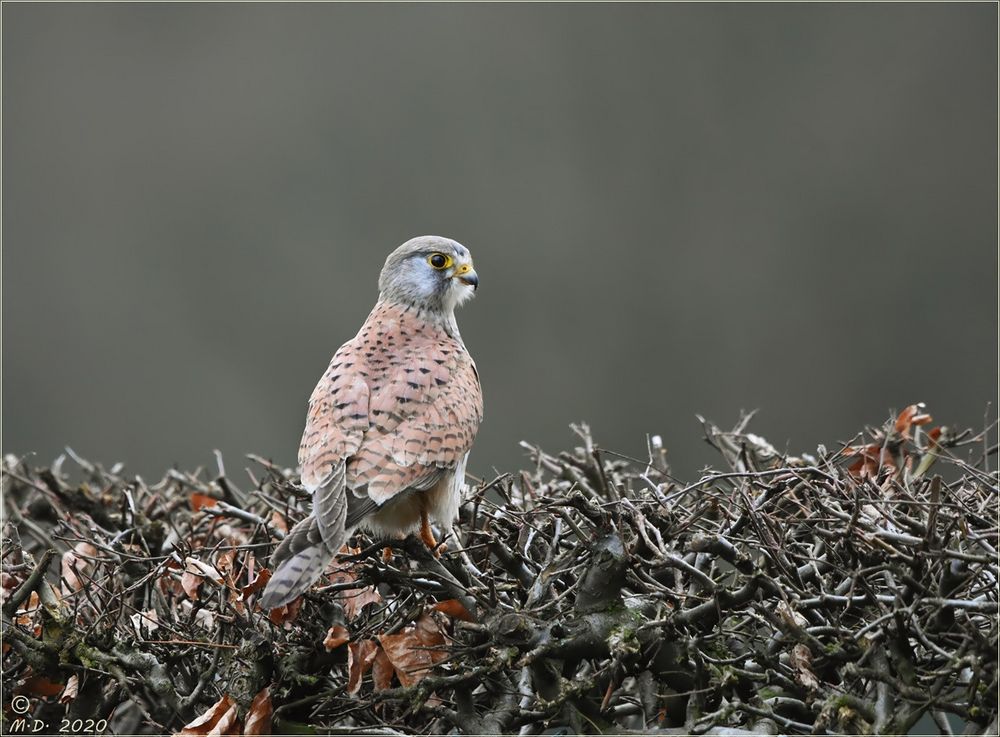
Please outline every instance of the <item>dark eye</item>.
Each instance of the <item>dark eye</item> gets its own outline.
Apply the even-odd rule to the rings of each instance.
[[[451,257],[441,253],[435,253],[430,255],[428,259],[429,264],[434,268],[440,270],[444,269],[450,266],[452,262]]]

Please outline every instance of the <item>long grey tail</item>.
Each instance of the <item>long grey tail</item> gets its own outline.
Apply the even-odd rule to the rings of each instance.
[[[347,531],[342,528],[332,535],[328,529],[329,539],[324,540],[316,516],[310,515],[298,523],[284,539],[272,555],[271,563],[275,568],[260,600],[261,608],[268,610],[286,604],[305,592],[320,576],[348,536]]]

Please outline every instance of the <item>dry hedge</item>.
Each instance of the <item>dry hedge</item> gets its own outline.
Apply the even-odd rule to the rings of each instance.
[[[308,505],[293,473],[254,456],[246,490],[220,466],[215,476],[172,470],[155,485],[71,456],[85,480],[71,482],[61,459],[40,470],[10,456],[4,458],[3,623],[4,733],[35,725],[123,733],[510,733],[905,733],[926,713],[946,732],[953,714],[968,733],[997,734],[997,532],[998,474],[989,468],[991,426],[978,433],[924,428],[930,417],[913,405],[859,443],[805,457],[786,456],[746,430],[747,416],[729,433],[704,422],[706,437],[729,467],[685,486],[672,479],[657,438],[643,460],[598,448],[586,426],[576,427],[582,446],[553,456],[526,444],[533,467],[471,488],[448,548],[438,558],[416,541],[356,539],[319,586],[289,606],[266,613],[256,606],[271,549]]]

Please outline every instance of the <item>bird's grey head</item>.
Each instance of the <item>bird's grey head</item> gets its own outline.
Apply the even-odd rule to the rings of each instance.
[[[473,296],[478,285],[478,276],[474,270],[470,253],[466,247],[454,240],[437,236],[421,236],[407,241],[388,256],[379,278],[379,287],[382,299],[445,313],[452,313],[454,308]]]

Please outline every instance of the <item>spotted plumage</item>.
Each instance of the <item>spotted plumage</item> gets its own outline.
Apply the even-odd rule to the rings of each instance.
[[[262,607],[273,608],[293,600],[316,580],[353,530],[360,525],[382,534],[402,534],[419,527],[428,541],[430,519],[448,530],[457,516],[466,459],[482,418],[482,396],[476,366],[465,348],[454,315],[455,307],[471,297],[479,283],[467,249],[453,240],[427,235],[407,242],[390,254],[380,276],[378,302],[356,336],[339,348],[312,394],[298,457],[303,487],[312,493],[312,512],[287,535],[272,557],[274,572],[262,597]]]

